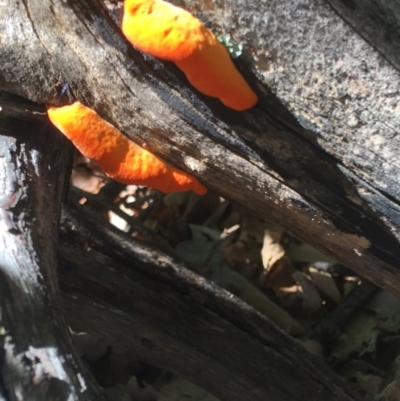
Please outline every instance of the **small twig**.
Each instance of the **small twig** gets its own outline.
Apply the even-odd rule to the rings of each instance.
[[[166,242],[165,240],[160,237],[155,233],[144,226],[138,219],[128,215],[120,209],[117,205],[113,203],[106,197],[101,194],[94,195],[80,189],[76,187],[71,187],[71,192],[83,197],[90,201],[90,205],[84,206],[90,209],[95,209],[96,211],[109,210],[116,214],[119,217],[126,221],[131,227],[131,231],[135,230],[136,231],[149,242],[155,243],[159,245],[162,250],[168,254],[172,254],[172,250]]]
[[[0,97],[0,117],[9,117],[27,120],[32,120],[47,121],[47,114],[43,105],[38,104],[29,102],[22,103],[17,101],[2,99],[4,98]]]
[[[124,212],[114,203],[110,201],[110,199],[102,195],[101,193],[97,194],[93,194],[85,191],[75,186],[71,186],[71,192],[76,195],[80,197],[86,198],[90,203],[92,207],[99,211],[103,211],[105,209],[111,211],[119,217],[126,221],[129,225],[133,226],[137,226],[138,222],[136,218],[130,216]]]
[[[343,301],[336,309],[336,310],[325,318],[320,323],[310,334],[308,338],[321,342],[321,344],[326,354],[329,354],[332,347],[337,341],[342,331],[343,327],[347,324],[357,311],[363,307],[365,303],[375,292],[379,288],[369,281],[364,281],[361,285],[357,286]]]
[[[98,208],[89,205],[85,205],[82,211],[91,216],[91,220],[87,222],[87,226],[83,223],[82,216],[77,217],[77,204],[70,204],[70,207],[65,207],[63,210],[63,220],[69,220],[73,221],[74,225],[80,228],[83,232],[86,232],[92,236],[94,232],[100,241],[110,245],[111,237],[117,235],[128,235],[120,230],[113,226],[106,220],[101,221],[98,212]],[[102,200],[97,200],[95,195],[90,194],[86,195],[85,191],[82,191],[84,196],[92,202],[103,208],[114,211],[116,209],[118,209],[118,215],[123,215],[123,218],[139,233],[146,243],[157,244],[158,248],[168,255],[176,257],[175,253],[166,241],[155,233],[145,227],[135,219],[129,216],[117,208],[111,208],[109,202]],[[128,237],[133,241],[135,240],[131,237]]]

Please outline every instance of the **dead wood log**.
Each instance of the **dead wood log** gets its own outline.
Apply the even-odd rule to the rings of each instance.
[[[201,95],[188,85],[181,73],[172,65],[138,53],[122,38],[119,30],[98,1],[32,0],[28,2],[7,0],[0,3],[1,54],[0,87],[38,102],[56,101],[62,84],[69,82],[68,101],[74,96],[96,109],[99,113],[133,139],[173,163],[195,174],[208,186],[225,197],[246,206],[257,215],[280,224],[293,234],[331,255],[377,284],[399,295],[400,229],[399,140],[398,93],[399,71],[340,18],[327,1],[321,0],[246,2],[235,0],[200,3],[190,0],[180,2],[193,10],[201,10],[210,24],[244,44],[245,57],[237,64],[259,95],[259,104],[247,113],[237,113],[227,109],[218,102]],[[384,0],[375,4],[384,7]],[[252,67],[256,75],[249,72]]]
[[[74,350],[65,321],[63,307],[58,290],[56,270],[56,250],[61,202],[70,172],[71,148],[61,135],[46,123],[0,118],[0,395],[0,399],[5,401],[24,400],[34,401],[55,400],[65,401],[74,400],[103,400],[100,390],[87,374]]]
[[[69,322],[74,330],[88,332],[108,342],[113,346],[131,353],[138,359],[178,374],[203,387],[224,401],[259,401],[330,400],[357,400],[344,386],[341,380],[321,361],[313,357],[303,348],[259,313],[225,291],[190,272],[163,254],[158,254],[155,249],[139,249],[135,259],[131,254],[125,265],[94,250],[88,252],[63,245],[59,250],[60,284]],[[158,279],[150,279],[134,270],[158,272]]]
[[[398,1],[394,0],[377,1],[367,0],[356,1],[352,0],[327,0],[338,14],[363,38],[369,43],[391,63],[398,71],[400,67],[400,5]]]

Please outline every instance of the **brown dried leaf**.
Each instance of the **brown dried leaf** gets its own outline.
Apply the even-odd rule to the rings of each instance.
[[[337,304],[339,304],[342,298],[339,290],[331,274],[327,273],[328,272],[323,272],[312,267],[309,268],[309,273],[311,277],[316,288],[323,294],[332,300]]]
[[[297,297],[301,299],[302,303],[302,308],[304,313],[309,314],[313,313],[317,311],[321,308],[322,304],[322,300],[318,292],[309,279],[305,274],[299,271],[297,271],[292,274],[292,276],[298,285],[299,289],[297,293]]]
[[[71,177],[71,181],[72,185],[82,190],[93,194],[97,194],[107,181],[107,179],[101,171],[98,172],[98,174],[95,174],[94,170],[85,165],[81,164],[73,168]]]
[[[279,229],[273,228],[264,231],[263,244],[261,255],[264,270],[260,276],[260,281],[263,286],[268,287],[272,287],[276,290],[282,287],[291,287],[296,284],[292,277],[294,271],[294,267],[292,263],[285,255],[285,250],[281,242],[283,230]]]
[[[287,255],[292,262],[310,263],[318,261],[325,261],[331,263],[337,262],[335,260],[326,255],[314,248],[310,245],[303,243],[297,244],[292,242],[287,249]]]
[[[243,220],[239,236],[235,243],[226,247],[224,251],[224,255],[225,259],[232,269],[239,271],[249,280],[257,277],[262,267],[261,252],[263,233],[265,229],[265,223],[257,219],[250,217],[243,218]]]
[[[285,254],[285,250],[280,242],[282,237],[282,229],[269,229],[264,231],[263,238],[263,246],[261,252],[262,260],[264,269],[267,273],[278,260],[282,258]]]

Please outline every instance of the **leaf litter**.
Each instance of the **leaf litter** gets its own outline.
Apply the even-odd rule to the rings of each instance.
[[[124,186],[107,179],[93,165],[83,165],[81,160],[73,170],[71,198],[82,204],[88,202],[95,203],[99,212],[108,216],[109,221],[121,230],[140,240],[155,242],[170,249],[177,258],[198,274],[210,280],[239,297],[269,318],[289,335],[293,336],[311,352],[320,356],[350,384],[366,400],[400,400],[400,305],[400,300],[380,289],[372,288],[357,305],[351,300],[366,281],[350,270],[308,245],[300,242],[277,226],[249,215],[245,210],[211,192],[202,197],[190,192],[176,193],[165,195],[148,188],[135,186]],[[92,340],[86,343],[73,334],[82,353],[92,359],[91,365],[104,364],[104,354],[113,379],[99,382],[106,388],[109,399],[113,401],[155,401],[184,400],[215,401],[215,397],[183,379],[136,360],[134,354],[124,358],[115,350],[110,350],[99,342],[97,352]],[[341,308],[350,309],[349,318],[337,319],[334,314]],[[323,336],[324,328],[329,327],[333,335]]]

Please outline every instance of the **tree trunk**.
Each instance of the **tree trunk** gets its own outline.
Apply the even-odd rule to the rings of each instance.
[[[62,304],[58,290],[56,271],[56,251],[61,201],[68,179],[71,154],[71,148],[63,137],[47,124],[2,118],[0,122],[0,209],[0,399],[9,401],[20,400],[38,401],[49,400],[69,401],[102,399],[98,389],[91,381],[74,351],[64,317]]]

